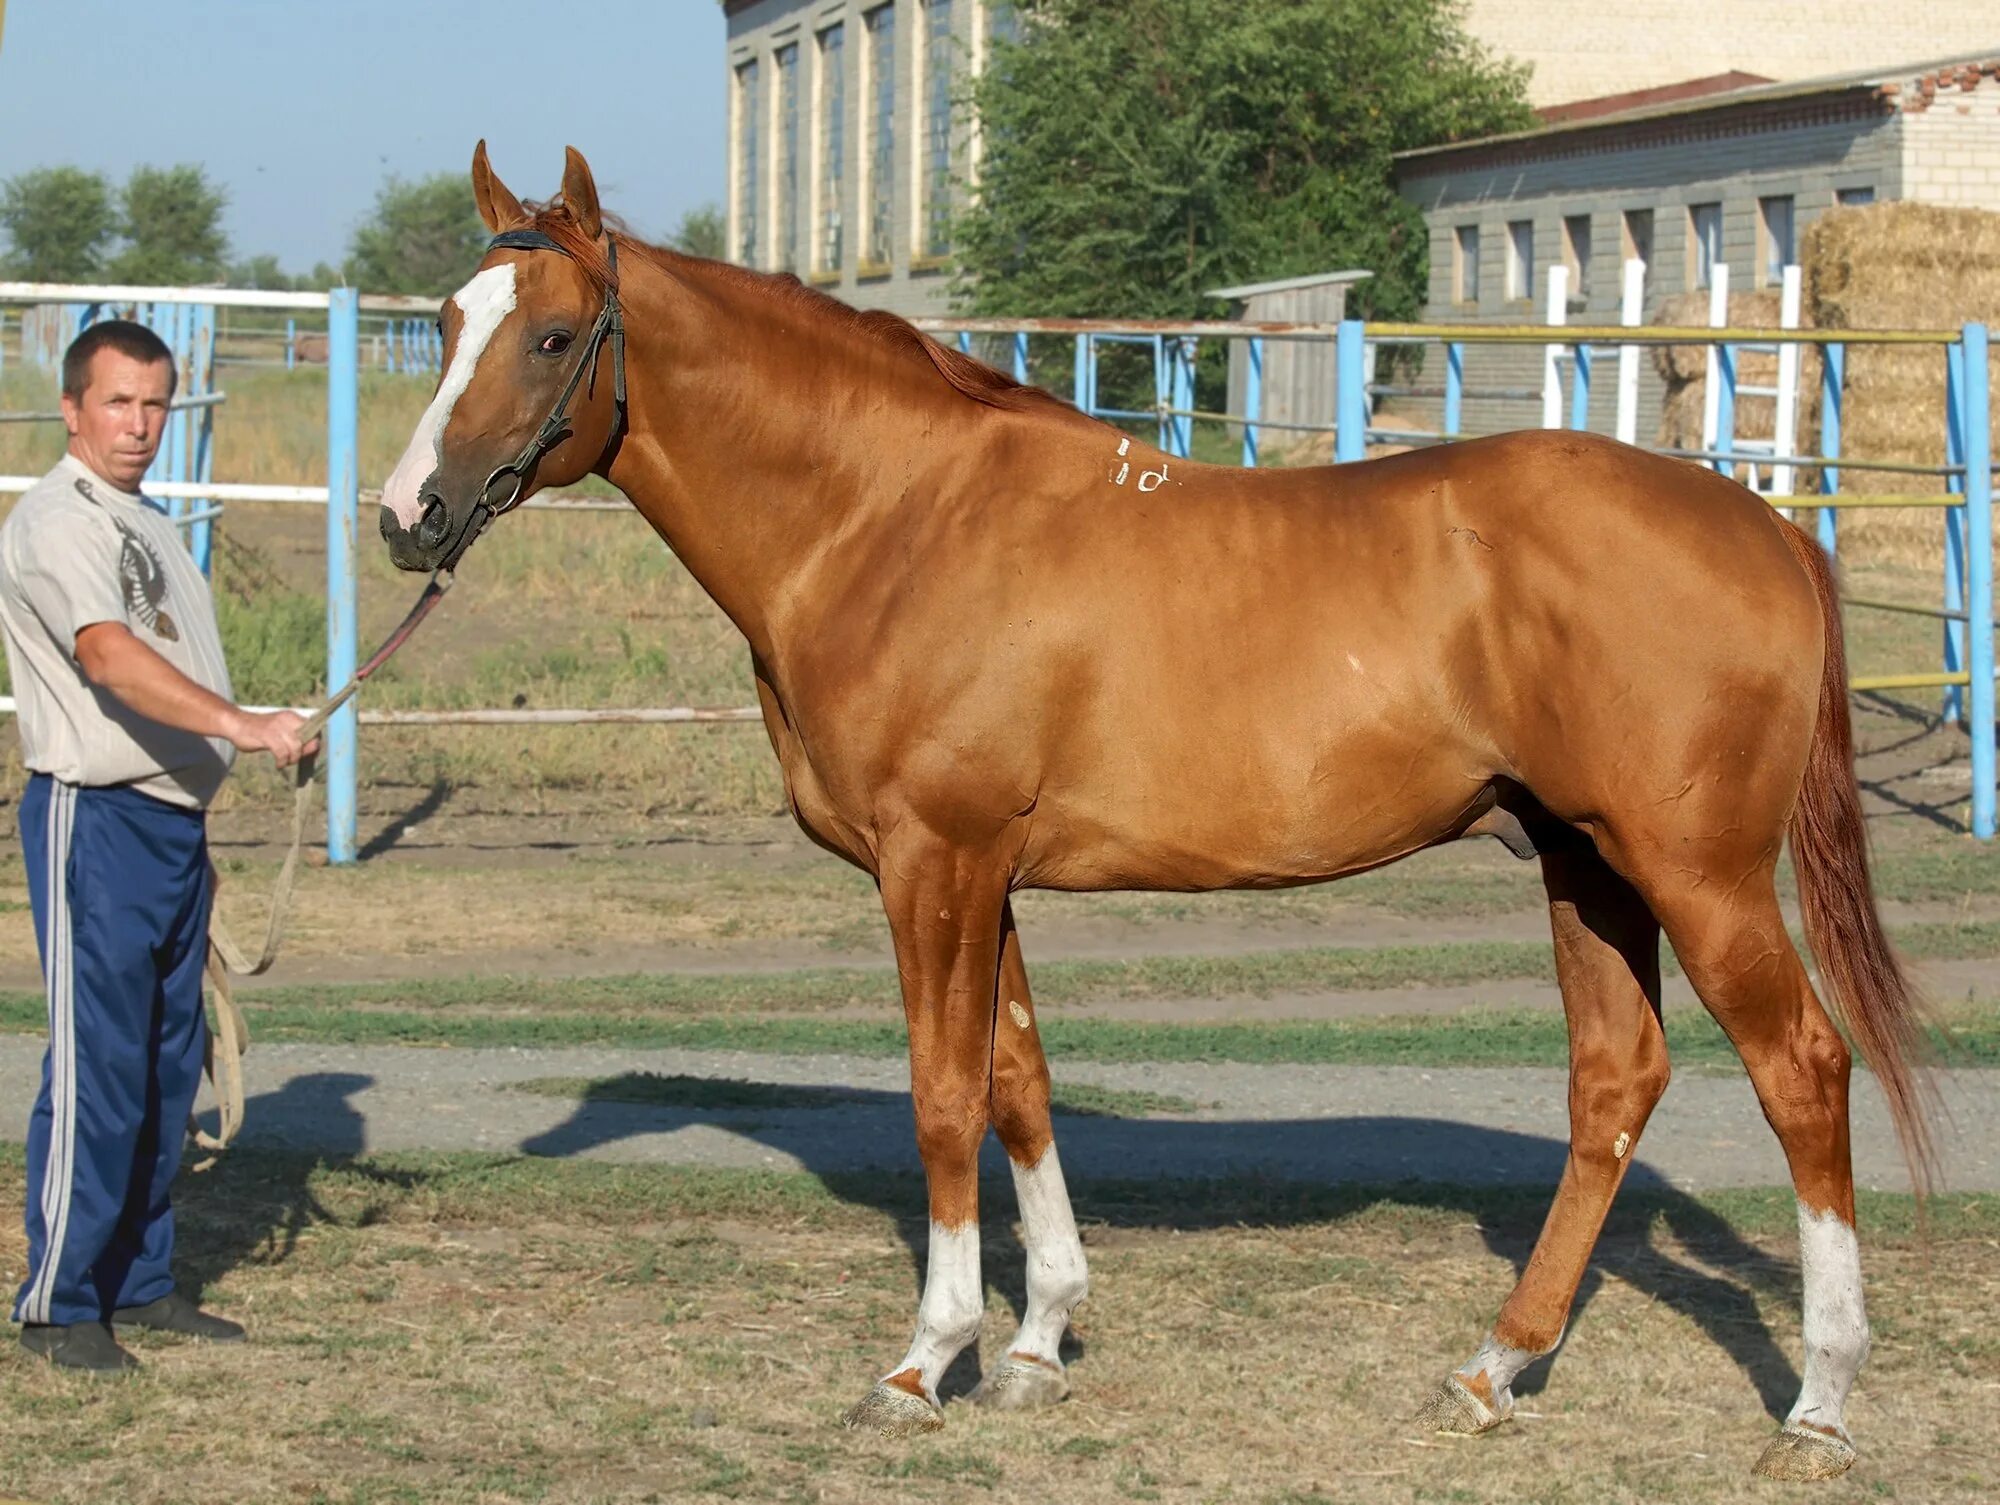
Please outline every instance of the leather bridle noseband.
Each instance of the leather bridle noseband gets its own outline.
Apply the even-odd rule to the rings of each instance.
[[[495,469],[484,482],[460,537],[440,568],[451,571],[487,526],[521,503],[528,474],[545,454],[572,433],[568,409],[587,373],[593,385],[601,350],[608,339],[612,351],[614,411],[611,438],[621,436],[627,417],[624,320],[617,288],[616,237],[606,235],[610,276],[605,288],[604,304],[580,349],[575,364],[550,413],[513,460]],[[493,235],[486,250],[552,251],[567,256],[572,253],[548,234],[530,229],[514,229]],[[505,480],[511,482],[502,501],[493,501],[494,488]]]

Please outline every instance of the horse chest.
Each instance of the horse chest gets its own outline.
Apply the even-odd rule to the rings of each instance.
[[[767,684],[759,683],[767,727],[781,768],[789,806],[800,827],[817,842],[867,870],[873,872],[873,845],[865,828],[866,810],[848,810],[835,798],[782,703]]]

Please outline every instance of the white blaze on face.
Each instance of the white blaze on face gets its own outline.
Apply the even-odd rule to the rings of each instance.
[[[415,527],[422,514],[418,489],[442,461],[442,441],[456,402],[470,385],[478,363],[496,329],[516,306],[515,265],[509,263],[490,267],[476,274],[453,298],[464,319],[449,368],[431,404],[423,414],[404,453],[384,487],[382,501],[406,530]]]

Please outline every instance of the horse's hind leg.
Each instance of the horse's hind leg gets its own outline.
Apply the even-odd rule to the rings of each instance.
[[[1802,1391],[1783,1428],[1757,1463],[1757,1472],[1778,1479],[1824,1479],[1845,1472],[1856,1456],[1842,1419],[1846,1397],[1868,1352],[1869,1338],[1855,1233],[1848,1108],[1850,1052],[1818,1001],[1784,924],[1768,864],[1740,885],[1701,884],[1673,897],[1654,898],[1693,988],[1730,1038],[1745,1063],[1759,1102],[1787,1157],[1798,1203],[1804,1295],[1805,1370]]]
[[[1021,1409],[1061,1401],[1070,1389],[1058,1350],[1072,1311],[1087,1293],[1086,1265],[1055,1145],[1050,1114],[1050,1079],[1040,1040],[1011,904],[1004,913],[990,1092],[990,1117],[1010,1160],[1021,1216],[1027,1268],[1027,1302],[1020,1327],[1003,1358],[985,1377],[971,1399],[1002,1409]]]
[[[1528,1363],[1556,1348],[1599,1231],[1649,1116],[1668,1083],[1669,1069],[1659,1015],[1659,926],[1645,902],[1581,837],[1564,830],[1543,846],[1542,859],[1570,1046],[1570,1151],[1558,1192],[1530,1261],[1482,1347],[1433,1394],[1419,1416],[1440,1431],[1474,1433],[1494,1427],[1512,1411],[1511,1383]]]

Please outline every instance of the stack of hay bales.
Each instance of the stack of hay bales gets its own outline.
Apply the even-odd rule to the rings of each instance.
[[[1898,202],[1830,211],[1815,221],[1802,240],[1807,321],[1823,329],[1956,329],[1968,320],[2000,325],[2000,213]],[[1936,465],[1945,461],[1945,354],[1938,346],[1848,346],[1841,450],[1853,456]],[[1936,511],[1852,510],[1841,514],[1842,554],[1864,561],[1937,568],[1942,544],[1942,515]],[[1943,492],[1941,478],[1847,470],[1842,471],[1841,489],[1859,494]],[[1816,383],[1813,426],[1800,432],[1818,435]]]
[[[1652,359],[1665,388],[1657,442],[1666,447],[1693,449],[1701,448],[1708,344],[1653,346]],[[1780,293],[1772,289],[1731,294],[1728,300],[1728,323],[1735,328],[1776,329],[1780,324]],[[1742,396],[1736,404],[1735,429],[1737,439],[1770,440],[1775,435],[1776,399],[1762,396]],[[1665,327],[1702,327],[1709,323],[1709,293],[1695,290],[1664,300],[1654,322]],[[1798,443],[1808,434],[1809,402],[1816,403],[1820,376],[1819,356],[1811,346],[1801,349]],[[1778,362],[1776,354],[1741,352],[1736,360],[1738,385],[1776,387]],[[1810,475],[1795,477],[1795,489],[1804,490]],[[1815,321],[1802,310],[1801,326],[1810,329]]]

